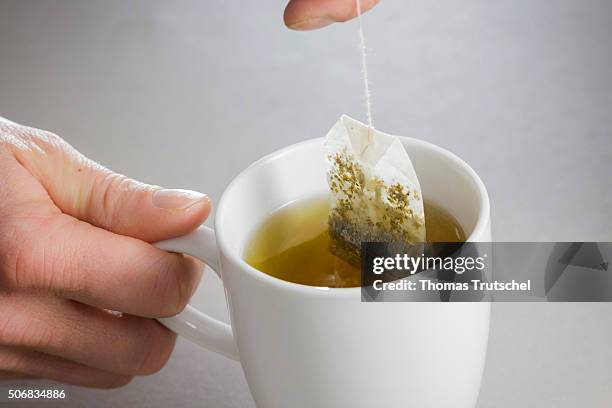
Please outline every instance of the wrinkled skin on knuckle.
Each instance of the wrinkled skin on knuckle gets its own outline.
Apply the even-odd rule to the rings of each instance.
[[[35,230],[29,222],[16,220],[15,222],[5,223],[0,227],[0,262],[2,266],[2,288],[6,290],[13,291],[21,289],[30,289],[34,280],[31,273],[39,267],[36,265],[38,256],[34,253],[37,245],[35,241],[32,237],[35,236]]]
[[[0,291],[8,291],[38,289],[43,290],[48,289],[59,276],[57,272],[65,271],[69,258],[66,252],[66,243],[58,237],[62,227],[61,220],[55,216],[41,215],[43,216],[20,214],[4,215],[0,213],[3,222],[0,222]]]
[[[7,313],[0,317],[0,345],[4,345],[22,347],[43,348],[48,346],[51,342],[57,340],[57,334],[53,332],[50,326],[41,323],[35,319],[30,319],[26,318],[19,312],[23,310],[13,310],[12,313]],[[18,303],[17,306],[25,306]]]
[[[79,286],[73,282],[75,278],[74,272],[78,269],[78,265],[72,265],[73,257],[70,243],[61,238],[68,226],[70,219],[41,218],[22,223],[13,234],[14,238],[13,244],[9,246],[7,252],[0,250],[3,260],[3,264],[6,268],[3,275],[8,288],[14,290],[33,290],[45,292],[58,291],[58,289]]]
[[[94,208],[99,207],[103,210],[93,214],[89,214],[89,219],[95,224],[107,229],[115,228],[116,229],[121,229],[120,221],[124,219],[121,215],[132,198],[144,190],[151,189],[151,186],[139,182],[131,179],[123,175],[113,172],[94,163],[95,166],[99,166],[93,183],[89,196],[87,208]],[[101,206],[94,205],[94,201],[101,204]]]

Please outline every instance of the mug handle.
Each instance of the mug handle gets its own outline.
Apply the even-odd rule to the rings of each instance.
[[[157,319],[164,325],[181,336],[199,345],[237,361],[239,361],[238,353],[231,326],[201,312],[191,305],[187,305],[184,311],[177,315],[172,317]],[[203,225],[190,233],[179,237],[158,242],[153,244],[157,248],[171,252],[184,253],[195,257],[201,260],[211,267],[220,278],[220,267],[214,230]]]

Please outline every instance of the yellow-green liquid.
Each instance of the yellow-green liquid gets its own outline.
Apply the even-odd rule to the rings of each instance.
[[[244,254],[245,261],[255,268],[272,276],[291,282],[320,287],[358,287],[361,283],[360,269],[329,252],[330,237],[328,229],[328,216],[330,203],[328,197],[320,197],[290,203],[273,212],[256,230],[247,245]],[[427,242],[464,242],[466,238],[464,231],[452,215],[440,207],[426,200],[424,204]]]

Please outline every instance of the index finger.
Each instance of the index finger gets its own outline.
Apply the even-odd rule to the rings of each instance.
[[[152,318],[174,316],[182,311],[198,284],[202,269],[201,264],[192,258],[179,254],[165,252],[137,239],[112,233],[66,215],[61,214],[51,219],[20,221],[15,227],[12,242],[5,244],[3,257],[11,260],[5,279],[5,283],[18,289],[48,291],[95,307],[119,311],[134,315]]]

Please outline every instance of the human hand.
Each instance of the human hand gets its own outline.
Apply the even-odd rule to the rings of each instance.
[[[297,30],[311,30],[324,27],[335,22],[343,22],[351,19],[357,16],[356,0],[290,0],[284,12],[284,20],[287,27]],[[381,0],[361,0],[361,11],[366,12],[376,5]]]
[[[148,243],[184,234],[197,227],[208,215],[211,205],[209,199],[200,193],[163,189],[134,181],[113,172],[84,157],[59,137],[51,133],[19,125],[0,117],[0,378],[37,377],[86,386],[109,388],[124,385],[134,376],[155,373],[166,363],[174,346],[175,335],[152,318],[171,316],[183,310],[200,278],[201,264],[193,258],[156,249]],[[122,317],[104,310],[123,311]]]

